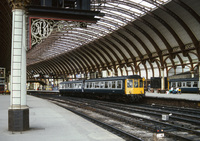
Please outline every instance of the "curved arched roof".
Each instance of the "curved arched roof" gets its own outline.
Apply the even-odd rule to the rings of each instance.
[[[86,29],[80,28],[76,28],[70,31],[54,32],[43,42],[27,53],[28,57],[28,68],[29,72],[35,69],[37,71],[41,70],[45,73],[54,72],[58,75],[90,72],[103,70],[109,68],[117,69],[117,67],[132,66],[134,71],[139,71],[142,67],[143,69],[159,67],[159,68],[166,67],[175,67],[180,65],[183,67],[189,64],[192,70],[199,60],[200,47],[199,43],[200,39],[200,0],[194,0],[190,1],[186,0],[124,0],[114,1],[107,1],[100,7],[100,11],[106,15],[103,17],[97,17],[101,19],[95,24],[90,24]],[[157,66],[151,65],[156,61]]]
[[[69,74],[84,73],[111,69],[115,71],[119,68],[124,68],[131,67],[133,72],[141,72],[141,70],[151,69],[153,73],[155,69],[165,67],[167,71],[172,68],[189,66],[192,71],[199,62],[200,60],[200,29],[200,0],[134,0],[104,0],[104,3],[100,3],[96,0],[91,6],[95,10],[99,10],[106,15],[102,17],[95,17],[101,19],[96,23],[92,23],[87,26],[87,28],[77,28],[67,31],[54,32],[45,40],[27,52],[27,70],[30,75],[33,69],[37,73],[41,72],[45,74],[54,73],[58,76]]]

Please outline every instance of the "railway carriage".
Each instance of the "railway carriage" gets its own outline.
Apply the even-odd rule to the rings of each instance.
[[[82,93],[84,89],[83,88],[84,81],[64,81],[66,82],[61,82],[59,86],[60,86],[59,89],[59,91],[62,95],[67,94]]]
[[[181,78],[177,79],[170,79],[170,89],[171,87],[175,88],[178,87],[180,88],[182,93],[198,93],[199,91],[199,79],[197,78]]]
[[[115,99],[127,98],[132,101],[137,101],[143,98],[145,94],[144,89],[144,79],[137,75],[133,75],[131,76],[114,77],[102,78],[94,79],[79,81],[70,81],[62,82],[61,81],[59,90],[62,95],[73,95],[71,94],[93,97],[97,97]]]

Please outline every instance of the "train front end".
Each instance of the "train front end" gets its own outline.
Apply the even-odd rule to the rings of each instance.
[[[143,78],[135,78],[133,79],[126,79],[125,82],[125,94],[130,97],[133,101],[138,101],[142,99],[145,95],[144,87],[144,83],[145,79]]]

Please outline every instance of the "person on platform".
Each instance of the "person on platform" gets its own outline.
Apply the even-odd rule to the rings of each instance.
[[[148,92],[150,92],[151,88],[149,83],[148,88]]]
[[[176,89],[176,93],[179,94],[180,92],[180,90],[178,86]]]
[[[171,89],[170,88],[169,93],[173,93],[174,89],[172,86]]]

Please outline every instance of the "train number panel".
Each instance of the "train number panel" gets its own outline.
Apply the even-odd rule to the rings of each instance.
[[[118,99],[127,98],[132,102],[141,100],[144,96],[144,79],[137,75],[136,75],[131,76],[114,77],[102,78],[94,79],[79,81],[71,81],[61,82],[60,84],[60,88],[59,90],[62,95],[78,95],[82,96],[107,98],[114,99]]]

